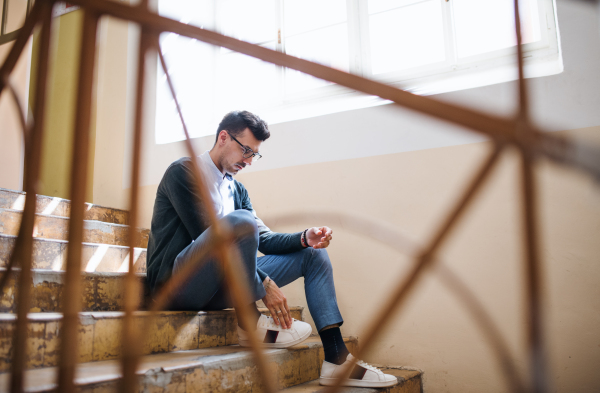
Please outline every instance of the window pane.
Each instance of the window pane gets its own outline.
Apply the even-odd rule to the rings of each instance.
[[[453,6],[458,54],[459,58],[490,52],[500,49],[515,46],[516,42],[514,19],[514,3],[510,0],[499,1],[483,0],[453,0]],[[529,43],[539,41],[541,37],[537,4],[537,0],[521,0],[520,5],[523,30],[523,43]]]
[[[285,45],[287,54],[323,64],[327,66],[339,69],[348,72],[349,68],[349,61],[347,23],[337,25],[328,27],[297,35],[286,39]],[[286,93],[294,93],[332,84],[330,83],[290,69],[286,69]]]
[[[214,15],[211,2],[207,1],[189,0],[170,0],[166,1],[159,1],[159,14],[165,17],[169,18],[188,24],[208,29],[214,29]]]
[[[238,53],[231,52],[218,56],[216,66],[217,73],[215,97],[216,101],[216,113],[224,113],[236,109],[243,109],[253,111],[258,111],[279,99],[278,92],[278,73],[275,65]],[[274,41],[265,46],[270,47],[276,46]]]
[[[277,39],[278,30],[276,9],[276,0],[270,0],[250,1],[248,0],[217,0],[217,18],[220,31],[224,34],[242,40],[253,43],[263,43],[268,41],[272,41]]]
[[[445,53],[441,2],[437,0],[431,0],[403,6],[407,1],[395,1],[401,7],[375,13],[370,10],[390,9],[392,1],[387,1],[387,6],[383,7],[382,2],[369,1],[369,26],[371,50],[371,65],[373,74],[378,74],[406,69],[433,63],[445,60]]]
[[[319,0],[284,0],[284,13],[285,33],[286,37],[332,25],[346,22],[347,18],[346,4],[346,0],[329,0],[325,1]]]
[[[161,35],[160,43],[168,66],[170,75],[189,131],[192,137],[199,136],[204,125],[212,120],[213,104],[213,65],[214,51],[212,46],[195,40],[169,33]],[[167,84],[166,77],[160,64],[157,71],[157,100],[156,117],[157,143],[164,143],[184,139],[184,135],[172,96]]]

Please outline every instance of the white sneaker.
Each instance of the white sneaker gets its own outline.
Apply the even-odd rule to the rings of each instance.
[[[394,375],[385,374],[380,370],[362,361],[358,360],[354,367],[349,379],[345,381],[344,386],[363,387],[373,387],[377,388],[384,387],[389,387],[398,383],[397,379]],[[354,358],[350,353],[346,361],[341,366],[324,361],[322,367],[319,382],[321,385],[330,386],[334,385],[336,380],[342,374],[344,367]]]
[[[294,319],[291,327],[287,329],[282,328],[280,325],[276,325],[272,317],[261,315],[257,323],[257,336],[262,342],[265,347],[272,348],[286,348],[300,343],[308,338],[312,331],[310,324],[300,321]],[[249,335],[252,334],[245,331],[238,326],[237,330],[240,346],[249,347],[250,343]]]

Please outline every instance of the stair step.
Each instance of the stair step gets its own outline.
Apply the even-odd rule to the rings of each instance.
[[[237,321],[233,310],[192,312],[161,311],[151,327],[149,339],[144,348],[144,354],[161,353],[238,344],[236,331]],[[118,358],[120,353],[122,320],[123,322],[124,312],[81,312],[80,316],[79,339],[79,362],[99,361]],[[29,313],[28,318],[28,355],[27,368],[52,367],[58,364],[59,343],[62,314],[56,313]],[[0,371],[9,371],[12,355],[12,342],[16,314],[0,314]],[[148,323],[146,319],[149,313],[140,310],[136,315],[136,324],[142,325]],[[290,307],[293,318],[302,319],[302,307]],[[269,315],[268,309],[260,309],[264,314]]]
[[[89,220],[93,220],[111,223],[127,225],[129,217],[128,211],[120,209],[110,208],[94,204],[86,203],[84,219]],[[36,202],[36,213],[66,217],[70,217],[70,201],[62,198],[52,197],[37,195]],[[0,208],[19,210],[23,210],[25,202],[25,193],[8,189],[0,188]]]
[[[208,348],[186,351],[145,356],[138,369],[140,384],[138,391],[159,392],[225,392],[254,392],[262,390],[252,353],[247,349],[236,346],[226,346],[218,348]],[[318,337],[311,337],[304,342],[288,349],[270,349],[265,351],[269,362],[269,368],[279,387],[284,388],[300,384],[318,378],[323,358],[322,346]],[[116,391],[117,382],[120,377],[120,363],[116,360],[78,364],[76,372],[75,382],[80,392],[99,392]],[[45,369],[27,370],[25,378],[25,392],[50,392],[56,390],[56,368],[43,368]],[[0,374],[0,391],[8,391],[10,377],[8,373]],[[344,340],[351,351],[357,349],[357,338],[351,337]]]
[[[111,245],[92,243],[83,243],[82,262],[82,270],[90,272],[96,271],[101,272],[112,272],[127,271],[128,263],[129,248],[125,246]],[[32,268],[37,269],[65,270],[68,242],[62,240],[34,238],[33,245],[33,264]],[[16,236],[6,235],[0,234],[0,267],[6,267],[16,240]],[[136,272],[145,273],[146,269],[146,249],[142,248],[135,248],[134,252]]]
[[[123,301],[125,277],[126,273],[97,272],[91,273],[82,272],[82,294],[83,298],[82,311],[123,311]],[[58,312],[62,311],[63,292],[65,277],[65,271],[58,271],[37,269],[32,271],[31,298],[30,312]],[[0,299],[0,313],[11,313],[16,312],[16,304],[18,281],[20,269],[14,269]],[[143,284],[146,278],[146,274],[138,273],[138,277],[142,283],[140,299],[143,295]],[[7,269],[0,269],[0,275],[4,275]]]
[[[341,392],[346,393],[422,393],[422,373],[419,371],[395,369],[382,367],[381,369],[384,373],[393,375],[397,377],[399,382],[397,385],[386,388],[357,388],[355,387],[342,389]],[[285,389],[282,393],[315,393],[323,390],[324,386],[319,385],[318,379]]]
[[[84,220],[83,242],[128,246],[129,233],[129,226],[120,224],[109,223],[100,221]],[[69,222],[69,218],[55,215],[36,214],[34,232],[34,237],[47,239],[68,240]],[[0,234],[17,236],[22,218],[22,211],[10,209],[4,209],[0,208]],[[139,236],[136,247],[143,248],[147,248],[149,231],[148,229],[137,228]]]

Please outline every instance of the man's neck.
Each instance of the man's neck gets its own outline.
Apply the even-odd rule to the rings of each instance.
[[[209,151],[209,155],[214,164],[220,172],[224,175],[225,173],[223,168],[219,164],[217,159],[218,155],[215,148],[214,148]]]

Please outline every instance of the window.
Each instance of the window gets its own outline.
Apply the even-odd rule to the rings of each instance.
[[[315,0],[159,0],[159,11],[161,15],[201,27],[285,53],[397,86],[417,94],[433,94],[518,79],[514,57],[515,44],[513,0],[329,0],[325,2]],[[172,34],[162,34],[161,43],[192,137],[213,134],[220,118],[231,109],[247,109],[258,113],[271,123],[285,121],[384,103],[381,99],[366,96],[296,71],[280,67],[237,53]],[[562,71],[562,66],[553,0],[520,0],[523,30],[524,54],[527,77],[555,74]],[[166,143],[183,139],[183,133],[162,71],[159,66],[157,92],[156,143]]]

